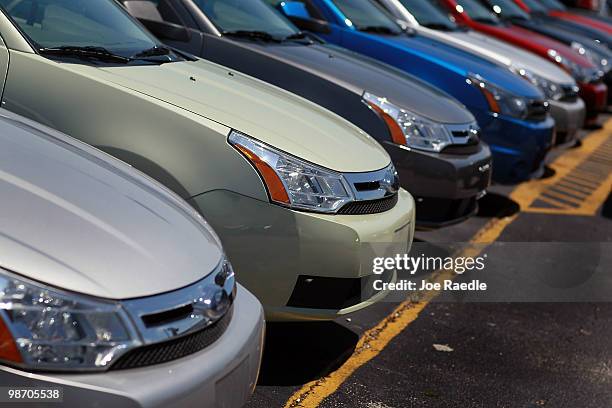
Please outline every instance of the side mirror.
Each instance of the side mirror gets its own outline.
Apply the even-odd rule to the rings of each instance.
[[[305,4],[299,1],[281,1],[278,6],[280,10],[284,14],[288,17],[295,17],[303,19],[313,19],[309,12]]]
[[[299,29],[316,33],[327,34],[332,33],[329,25],[326,21],[313,18],[310,14],[305,4],[298,1],[284,1],[278,4],[278,9],[292,22],[296,25]]]
[[[191,33],[183,26],[167,22],[142,19],[138,19],[142,24],[157,37],[162,40],[168,40],[182,42],[189,42],[191,38]]]

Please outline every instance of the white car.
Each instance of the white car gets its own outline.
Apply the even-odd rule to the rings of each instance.
[[[165,188],[125,164],[85,144],[0,109],[0,194],[2,198],[0,227],[0,405],[19,406],[27,400],[32,406],[61,401],[65,407],[241,407],[255,387],[261,357],[264,327],[262,306],[252,294],[235,283],[233,271],[214,232],[197,212]]]

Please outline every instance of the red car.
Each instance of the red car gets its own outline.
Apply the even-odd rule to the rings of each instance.
[[[607,87],[602,80],[603,73],[590,61],[566,45],[544,36],[520,27],[510,24],[501,23],[494,14],[493,14],[477,0],[440,0],[447,7],[458,23],[466,25],[471,28],[502,40],[532,52],[550,60],[559,65],[573,76],[580,86],[580,95],[583,99],[587,107],[587,125],[594,124],[598,116],[598,113],[607,109]]]

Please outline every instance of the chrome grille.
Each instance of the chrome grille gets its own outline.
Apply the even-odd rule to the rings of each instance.
[[[350,188],[356,200],[351,202],[347,203],[338,210],[336,214],[353,215],[377,213],[387,211],[394,207],[398,200],[397,193],[400,187],[398,176],[392,164],[387,167],[378,171],[363,173],[344,173],[343,175]]]

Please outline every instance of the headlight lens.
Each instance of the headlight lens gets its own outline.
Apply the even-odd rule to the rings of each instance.
[[[527,80],[542,91],[547,100],[560,100],[564,95],[564,91],[561,85],[537,75],[523,68],[516,67],[512,67],[511,71],[518,75]]]
[[[320,212],[331,213],[335,212],[346,203],[355,200],[351,189],[342,174],[306,162],[266,145],[259,141],[233,130],[229,137],[229,142],[245,156],[259,172],[268,190],[271,201],[293,208]]]
[[[366,91],[363,96],[363,100],[373,109],[380,114],[387,124],[391,132],[393,141],[398,144],[407,145],[413,148],[428,151],[439,152],[452,143],[452,137],[448,129],[443,124],[434,122],[405,109],[399,107],[390,102],[385,98],[379,97]]]
[[[108,302],[104,302],[78,295],[63,292],[7,274],[0,273],[0,338],[6,341],[0,342],[0,360],[30,369],[51,370],[104,370],[121,355],[129,349],[140,344],[129,320],[119,304]]]
[[[475,87],[481,91],[488,103],[491,112],[497,113],[521,119],[525,119],[528,115],[528,103],[527,99],[513,94],[486,81],[478,75],[471,75],[466,79],[467,83]]]
[[[599,81],[603,75],[603,72],[596,67],[592,67],[592,68],[580,65],[562,56],[552,49],[548,49],[548,54],[551,59],[560,64],[579,82],[584,83],[589,83]]]
[[[586,58],[597,67],[605,73],[607,73],[611,68],[607,57],[599,53],[593,49],[589,49],[580,43],[576,42],[571,42],[571,48],[577,52],[577,53]]]

